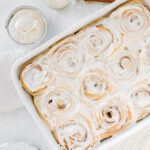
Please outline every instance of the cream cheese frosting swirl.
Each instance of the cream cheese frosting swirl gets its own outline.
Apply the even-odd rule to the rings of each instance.
[[[94,57],[98,57],[102,58],[111,54],[112,52],[117,51],[122,43],[122,39],[121,34],[116,31],[115,28],[109,26],[108,23],[103,22],[100,24],[95,25],[97,26],[92,27],[88,34],[87,39],[86,37],[83,41],[84,47],[85,50],[89,50],[89,51]]]
[[[87,150],[91,149],[91,148],[95,142],[95,138],[92,129],[92,125],[90,121],[85,116],[81,115],[80,116],[74,117],[75,118],[68,121],[67,121],[63,124],[56,127],[53,131],[53,133],[55,137],[59,142],[62,147],[62,149],[69,150]]]
[[[46,65],[43,64],[47,62],[44,60],[40,60],[42,61],[34,61],[26,66],[22,68],[22,71],[20,75],[20,80],[24,88],[30,93],[34,95],[36,95],[40,93],[44,89],[49,85],[47,84],[52,84],[56,77],[54,71]]]
[[[95,121],[97,125],[97,130],[98,130],[100,134],[99,135],[101,140],[102,140],[111,136],[115,134],[124,130],[130,123],[132,118],[132,114],[131,111],[128,106],[122,99],[121,97],[114,97],[114,99],[109,99],[102,102],[97,108],[94,112],[93,114],[93,118]]]
[[[140,70],[140,58],[138,54],[134,50],[132,51],[127,50],[123,50],[119,49],[121,50],[116,54],[114,55],[109,59],[107,61],[107,68],[110,75],[113,79],[113,80],[119,84],[127,84],[131,82],[136,79]]]
[[[57,47],[55,48],[54,46],[54,49],[52,53],[54,62],[55,62],[55,66],[58,71],[62,71],[60,72],[66,75],[73,76],[77,74],[82,68],[84,64],[84,56],[81,50],[80,49],[80,48],[75,41],[71,40],[67,40],[63,42]]]
[[[110,82],[108,78],[108,76],[104,71],[99,68],[90,68],[86,70],[81,75],[79,80],[80,86],[80,93],[82,97],[81,99],[83,99],[88,102],[97,102],[102,100],[105,96],[111,92],[111,87]]]
[[[51,121],[52,123],[52,127],[55,123],[56,125],[59,121],[59,117],[61,120],[61,118],[63,119],[67,116],[71,115],[77,111],[78,107],[78,100],[76,96],[74,94],[70,89],[70,87],[64,84],[60,84],[62,85],[53,86],[47,89],[46,90],[42,95],[35,97],[34,102],[37,109],[40,114],[44,119],[50,123]]]
[[[141,4],[133,4],[123,7],[119,8],[118,10],[113,13],[112,12],[112,17],[114,17],[118,23],[119,23],[122,30],[122,31],[126,33],[127,35],[136,37],[137,36],[146,35],[149,30],[150,32],[150,26],[149,28],[150,22],[150,13],[147,7]]]

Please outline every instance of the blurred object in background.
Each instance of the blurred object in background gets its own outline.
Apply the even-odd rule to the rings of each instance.
[[[56,9],[61,9],[67,6],[68,4],[69,6],[70,0],[45,0],[50,7]]]
[[[110,3],[116,1],[114,0],[85,0],[85,1],[98,2],[103,2]]]

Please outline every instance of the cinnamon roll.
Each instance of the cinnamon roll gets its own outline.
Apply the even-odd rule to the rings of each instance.
[[[132,3],[130,4],[120,8],[111,15],[116,19],[117,23],[119,23],[123,32],[130,36],[134,36],[135,37],[148,34],[148,31],[150,31],[150,27],[149,29],[150,23],[150,13],[147,7],[139,3],[140,4],[132,4]]]
[[[40,62],[40,60],[34,61],[29,64],[24,66],[21,71],[20,76],[20,80],[23,87],[24,88],[31,94],[34,95],[40,94],[48,85],[48,84],[52,84],[55,79],[55,74],[53,70],[46,65],[44,64],[47,64],[47,60],[45,59],[41,60]]]
[[[61,145],[62,149],[67,150],[88,150],[92,148],[96,141],[92,130],[92,125],[90,121],[85,116],[81,115],[80,116],[74,117],[74,119],[65,122],[65,123],[58,126],[53,130],[53,134],[58,143]]]
[[[101,70],[102,69],[96,68],[92,68],[94,69],[90,69],[84,72],[83,73],[80,77],[79,81],[80,85],[80,94],[85,101],[90,102],[97,102],[102,100],[107,94],[111,92],[111,86],[108,78],[108,74]]]
[[[108,55],[109,55],[115,51],[117,51],[120,47],[122,43],[122,38],[119,32],[118,32],[114,29],[110,29],[112,28],[107,25],[99,24],[95,26],[94,26],[89,33],[89,35],[85,39],[83,43],[84,43],[85,50],[89,50],[89,51],[94,57],[98,57],[102,58]],[[104,24],[106,24],[105,22]]]
[[[137,121],[142,119],[148,115],[150,114],[150,82],[146,79],[142,81],[137,83],[137,84],[134,85],[130,91],[131,91],[129,95],[128,101],[130,101],[130,104],[131,102],[135,110]]]
[[[36,107],[36,108],[42,117],[43,118],[47,121],[50,122],[52,122],[52,124],[58,123],[59,121],[58,117],[63,117],[63,118],[74,113],[77,109],[78,104],[78,100],[77,98],[70,89],[72,89],[71,88],[67,86],[66,87],[64,83],[63,85],[54,86],[49,88],[41,95],[34,98],[34,103]]]
[[[59,71],[60,71],[66,75],[76,75],[82,68],[84,64],[84,56],[82,52],[76,42],[72,40],[67,40],[63,42],[57,47],[55,48],[54,46],[54,49],[52,53],[55,64],[55,68]]]
[[[108,101],[103,101],[94,112],[93,115],[93,117],[97,125],[97,130],[99,131],[100,135],[100,139],[102,140],[111,136],[118,133],[119,132],[123,131],[125,128],[131,124],[132,116],[131,110],[130,110],[128,105],[119,97],[115,97],[114,99],[106,100]]]
[[[134,80],[135,80],[138,75],[138,74],[140,70],[140,59],[138,54],[132,50],[126,50],[128,51],[122,50],[120,48],[120,50],[117,54],[112,56],[111,58],[107,60],[107,68],[111,78],[117,83],[121,85],[125,84],[129,84],[130,83]]]

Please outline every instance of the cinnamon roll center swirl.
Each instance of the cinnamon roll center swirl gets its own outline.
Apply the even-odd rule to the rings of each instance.
[[[122,53],[120,56],[120,54],[116,55],[116,58],[115,56],[113,60],[112,58],[113,62],[115,58],[116,59],[114,63],[108,62],[108,69],[110,72],[111,77],[113,77],[113,79],[117,82],[122,84],[123,83],[127,84],[130,81],[134,80],[137,76],[139,72],[139,65],[137,61],[139,59],[138,55],[136,58],[136,53],[134,54],[133,52],[133,56],[130,54],[126,53]]]
[[[134,63],[132,63],[133,61],[130,57],[126,56],[125,56],[121,57],[121,58],[119,62],[119,65],[121,69],[128,71],[132,70]]]
[[[106,49],[114,42],[114,38],[112,32],[108,29],[103,26],[103,25],[97,25],[95,31],[94,30],[93,34],[90,35],[89,40],[89,46],[92,48],[90,49],[96,52],[101,52]]]
[[[114,123],[120,121],[121,118],[120,117],[121,115],[119,109],[115,106],[109,106],[105,108],[102,110],[102,115],[104,120],[108,123]]]
[[[79,72],[83,66],[84,62],[84,57],[78,46],[73,42],[68,42],[64,43],[60,46],[54,51],[54,57],[53,55],[55,62],[56,67],[60,70],[58,71],[60,71],[66,74],[71,75],[75,74]]]
[[[104,81],[101,79],[95,77],[94,79],[94,76],[86,78],[84,82],[83,83],[83,87],[86,94],[87,92],[90,98],[90,95],[98,95],[102,91],[106,89],[105,81]]]
[[[90,70],[86,72],[85,72],[83,76],[81,76],[81,90],[80,88],[81,93],[84,97],[90,101],[97,101],[103,98],[107,94],[111,91],[111,87],[110,86],[108,78],[107,80],[107,75],[102,71],[99,69],[92,69]]]
[[[117,129],[121,127],[119,126],[124,123],[125,119],[126,112],[125,111],[121,105],[107,104],[109,105],[106,105],[102,107],[99,108],[99,110],[97,110],[96,115],[96,119],[99,125],[104,128],[108,130],[106,131],[112,131]]]
[[[47,103],[47,106],[49,110],[49,111],[53,111],[54,114],[58,114],[60,115],[67,112],[72,109],[76,106],[76,101],[77,101],[73,95],[72,94],[65,90],[60,89],[56,89],[56,91],[52,91],[46,96],[47,100],[46,99]]]
[[[140,4],[132,4],[134,5],[130,5],[123,8],[118,9],[117,15],[119,19],[120,18],[119,22],[121,25],[121,29],[129,35],[134,37],[140,35],[146,35],[149,30],[149,26],[150,20],[149,16],[150,14],[148,9],[144,6]]]
[[[131,32],[136,31],[137,31],[142,28],[145,24],[143,23],[145,23],[144,20],[147,19],[145,15],[144,16],[143,12],[139,12],[139,10],[133,9],[132,10],[128,10],[124,12],[123,17],[124,19],[124,23],[127,30],[128,28],[128,31],[133,31]]]
[[[85,142],[87,140],[88,134],[85,127],[79,124],[78,124],[72,123],[74,124],[71,124],[63,128],[63,133],[64,131],[65,135],[69,135],[68,138],[70,142],[68,143],[73,143],[80,144],[81,142],[81,144]]]
[[[23,70],[20,76],[20,79],[22,84],[31,94],[35,94],[39,92],[44,88],[46,88],[48,83],[52,82],[54,79],[53,72],[48,70],[49,69],[45,66],[39,63],[40,64],[36,63],[33,63],[29,65],[25,68]]]

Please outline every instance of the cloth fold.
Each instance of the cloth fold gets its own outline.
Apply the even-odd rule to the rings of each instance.
[[[8,112],[13,111],[13,110],[23,106],[19,97],[13,85],[13,84],[10,73],[11,69],[12,66],[15,61],[19,58],[25,55],[28,51],[25,49],[20,49],[15,51],[13,50],[10,52],[0,54],[0,113]]]

